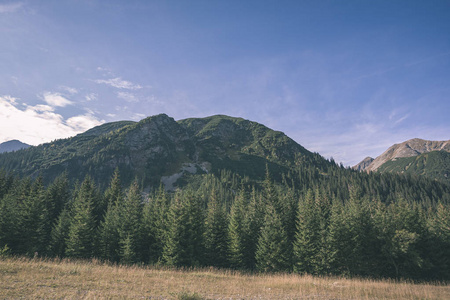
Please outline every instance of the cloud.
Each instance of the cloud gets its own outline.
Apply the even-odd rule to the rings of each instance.
[[[73,104],[73,102],[69,100],[64,97],[59,93],[55,93],[47,92],[43,94],[44,101],[46,102],[53,107],[64,107],[68,105]]]
[[[132,116],[132,120],[139,121],[145,118],[146,116],[145,114],[137,113],[136,113]]]
[[[69,93],[70,95],[74,95],[78,93],[78,90],[75,88],[70,87],[66,86],[61,86],[60,88],[65,91]]]
[[[66,124],[71,128],[78,132],[83,132],[89,129],[99,125],[103,122],[98,121],[92,114],[88,114],[71,117],[72,118],[67,119]]]
[[[123,89],[133,90],[137,90],[142,88],[143,87],[138,84],[135,84],[131,82],[123,80],[119,77],[114,78],[105,80],[103,80],[101,79],[93,81],[99,84],[105,84],[116,88]]]
[[[122,99],[126,101],[131,103],[134,102],[139,102],[139,101],[134,94],[126,92],[118,92],[117,95],[117,97]]]
[[[16,103],[18,99],[13,97],[9,95],[4,95],[6,96],[0,97],[0,99],[2,99],[4,101],[11,103],[9,104],[14,104]]]
[[[22,1],[17,3],[12,3],[4,4],[0,4],[0,13],[12,13],[18,11],[23,5]]]
[[[98,94],[94,93],[92,93],[85,95],[86,102],[87,101],[93,101],[98,99]]]
[[[0,132],[0,142],[17,139],[29,144],[36,145],[56,139],[69,137],[85,131],[104,122],[97,119],[93,114],[89,113],[82,115],[74,116],[66,120],[59,114],[55,112],[53,107],[49,105],[40,105],[32,106],[19,104],[18,99],[10,96],[0,96],[0,128],[3,128]]]

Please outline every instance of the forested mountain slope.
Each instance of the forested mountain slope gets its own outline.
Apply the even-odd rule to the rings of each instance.
[[[0,154],[0,255],[16,255],[54,257],[93,258],[125,264],[138,263],[186,267],[209,266],[266,272],[289,272],[422,279],[450,280],[450,185],[414,174],[368,173],[345,168],[308,151],[285,135],[254,122],[220,115],[206,118],[176,121],[165,115],[158,115],[136,122],[118,122],[101,125],[74,137],[15,152]],[[165,191],[160,182],[177,187],[173,192]]]
[[[166,115],[162,114],[136,122],[127,121],[104,124],[71,138],[59,140],[13,153],[0,154],[0,167],[8,172],[14,172],[21,176],[42,176],[45,182],[49,182],[63,172],[67,172],[70,181],[81,180],[88,174],[104,188],[116,167],[120,170],[124,182],[130,183],[136,176],[143,186],[150,187],[159,185],[161,178],[169,178],[184,173],[202,173],[226,169],[238,174],[256,179],[262,179],[267,163],[275,170],[274,174],[288,173],[289,169],[297,165],[315,166],[321,168],[330,163],[319,155],[311,153],[282,133],[270,129],[260,124],[242,119],[219,115],[201,119],[188,119],[177,122]]]
[[[357,170],[370,172],[371,171],[386,172],[403,173],[424,176],[446,182],[450,183],[450,141],[430,141],[416,138],[394,145],[389,148],[382,154],[375,159],[368,157],[352,168]]]

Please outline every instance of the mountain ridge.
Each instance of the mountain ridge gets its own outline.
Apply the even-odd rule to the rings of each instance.
[[[312,165],[314,164],[323,165],[329,162],[322,157],[309,151],[281,132],[273,130],[261,124],[240,118],[218,115],[202,118],[192,118],[176,121],[164,113],[144,119],[138,122],[124,121],[102,124],[68,139],[63,139],[33,147],[18,154],[0,154],[0,168],[25,176],[42,176],[48,181],[53,180],[58,173],[67,172],[70,178],[81,180],[87,174],[102,184],[106,184],[115,169],[119,168],[125,182],[129,182],[136,177],[140,179],[144,186],[154,186],[160,184],[162,176],[168,177],[190,169],[192,173],[217,172],[223,169],[228,169],[239,175],[262,179],[267,164],[277,173],[287,173],[291,167],[302,164]]]
[[[0,153],[6,152],[10,152],[28,148],[32,146],[31,145],[24,143],[16,139],[12,140],[11,140],[1,143],[0,144]]]
[[[426,175],[433,178],[438,179],[448,180],[450,172],[450,166],[448,166],[450,158],[450,140],[442,141],[436,141],[426,140],[418,138],[414,138],[398,144],[394,144],[379,156],[375,158],[366,158],[352,168],[356,170],[369,172],[373,171],[386,172],[409,173],[419,175]],[[440,154],[433,152],[441,152]]]

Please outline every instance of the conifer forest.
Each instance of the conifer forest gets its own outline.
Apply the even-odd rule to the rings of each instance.
[[[0,173],[0,255],[12,255],[38,257],[96,258],[114,263],[198,267],[208,266],[256,272],[291,272],[305,274],[355,276],[377,278],[403,278],[415,280],[450,280],[450,186],[429,179],[396,174],[362,173],[331,164],[325,175],[311,168],[303,168],[275,177],[267,166],[264,180],[254,181],[228,171],[193,176],[184,186],[173,192],[167,191],[162,186],[149,190],[142,189],[137,179],[128,186],[122,186],[119,170],[115,171],[108,186],[101,190],[89,175],[83,181],[71,182],[64,172],[48,185],[40,178],[21,178],[6,172]]]

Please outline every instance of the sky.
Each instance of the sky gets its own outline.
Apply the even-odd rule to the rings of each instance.
[[[138,120],[164,112],[176,120],[222,114],[253,120],[284,133],[309,150],[351,167],[367,156],[377,157],[391,145],[413,138],[433,140],[450,140],[450,1],[380,0],[311,1],[261,0],[120,1],[112,0],[40,0],[0,1],[0,142],[16,139],[34,145],[72,136],[102,123],[123,120]]]

